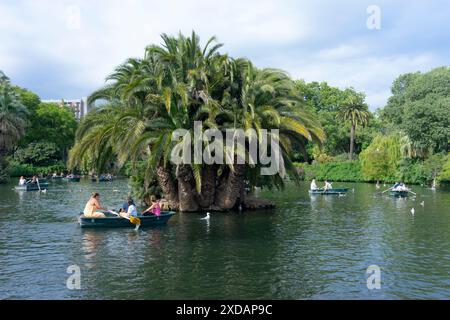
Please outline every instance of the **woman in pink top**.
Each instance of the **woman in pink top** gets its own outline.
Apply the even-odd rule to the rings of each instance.
[[[153,196],[151,198],[152,205],[141,214],[144,216],[153,215],[160,216],[161,214],[161,209],[159,201]]]

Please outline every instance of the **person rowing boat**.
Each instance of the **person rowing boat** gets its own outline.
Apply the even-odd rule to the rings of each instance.
[[[94,192],[91,196],[87,203],[86,203],[84,211],[83,210],[84,217],[91,218],[104,218],[106,217],[104,213],[97,211],[100,210],[108,211],[108,209],[101,206],[99,201],[100,197],[100,193]]]
[[[310,190],[312,191],[316,191],[318,188],[316,182],[316,181],[317,180],[313,179],[310,186]]]
[[[324,188],[324,192],[325,191],[329,190],[333,188],[331,183],[326,180],[325,183],[323,190]]]

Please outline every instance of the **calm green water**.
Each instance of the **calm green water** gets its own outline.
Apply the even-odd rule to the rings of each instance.
[[[84,180],[80,183],[53,183],[46,194],[12,191],[12,185],[0,187],[0,299],[273,299],[357,299],[450,298],[450,192],[434,191],[419,187],[412,188],[418,195],[416,200],[395,199],[378,195],[373,184],[340,184],[356,189],[345,196],[308,196],[306,184],[302,188],[288,187],[284,192],[262,192],[260,196],[273,199],[279,207],[274,212],[254,212],[242,214],[214,214],[209,223],[200,219],[203,214],[178,214],[164,227],[135,231],[126,229],[92,230],[80,229],[76,221],[76,216],[92,191],[100,191],[104,206],[118,207],[129,190],[124,180],[110,183],[94,183]],[[381,290],[368,290],[366,284],[366,268],[375,264],[381,268]],[[81,267],[81,290],[70,290],[66,288],[67,268],[70,264]],[[416,210],[413,216],[410,211],[413,206]]]

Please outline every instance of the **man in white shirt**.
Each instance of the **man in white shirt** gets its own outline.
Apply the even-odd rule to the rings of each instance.
[[[25,186],[26,185],[26,181],[23,176],[21,176],[19,182],[19,186]]]
[[[137,209],[132,199],[129,199],[128,202],[128,208],[127,213],[126,213],[128,217],[134,216],[132,217],[137,217],[138,214]]]
[[[310,186],[310,190],[313,191],[317,190],[318,188],[316,184],[316,183],[315,179],[313,179]]]

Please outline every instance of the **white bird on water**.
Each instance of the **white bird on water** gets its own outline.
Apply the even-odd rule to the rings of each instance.
[[[419,204],[422,206],[424,206],[424,201],[423,201]]]
[[[202,220],[209,220],[210,218],[210,214],[211,213],[207,212],[207,216],[201,219]]]
[[[415,211],[415,209],[413,207],[411,210],[411,214],[414,215]]]
[[[42,193],[46,193],[47,191],[47,189],[45,189],[41,190]]]

